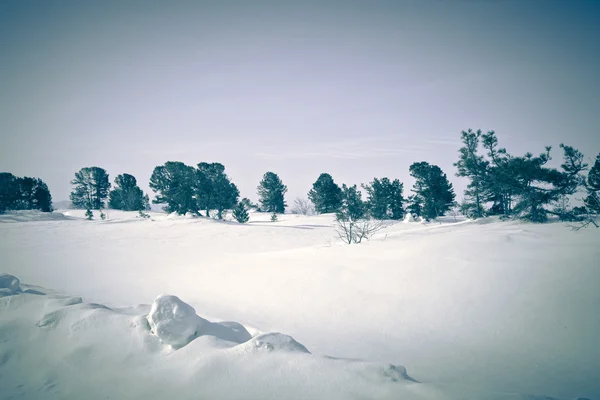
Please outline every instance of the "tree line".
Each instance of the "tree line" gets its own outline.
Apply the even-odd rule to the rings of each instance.
[[[457,204],[453,187],[440,167],[424,161],[413,163],[408,169],[415,182],[408,197],[403,196],[404,184],[397,179],[375,178],[367,184],[339,186],[330,174],[322,172],[307,194],[308,199],[297,198],[292,207],[292,213],[336,213],[336,221],[351,223],[365,219],[384,220],[400,220],[408,213],[428,221],[444,215],[452,208],[459,207],[463,214],[471,218],[499,215],[503,218],[515,217],[535,222],[545,222],[551,214],[569,222],[600,213],[600,153],[590,169],[581,152],[573,147],[561,144],[563,159],[560,169],[547,167],[547,163],[551,160],[551,146],[535,157],[531,152],[515,157],[500,147],[495,131],[486,132],[469,130],[461,132],[462,146],[459,151],[456,176],[466,178],[469,182],[462,202]],[[169,161],[154,168],[149,185],[155,195],[154,204],[164,204],[165,212],[182,214],[191,213],[195,215],[222,219],[226,210],[231,210],[234,218],[240,222],[248,222],[248,210],[254,209],[275,215],[285,211],[287,187],[275,172],[266,172],[257,187],[258,205],[245,198],[241,199],[239,190],[226,173],[224,164],[202,162],[193,167],[177,161]],[[106,208],[141,212],[150,208],[149,197],[139,188],[135,177],[127,173],[116,176],[112,190],[107,172],[101,167],[86,167],[78,171],[72,181],[73,189],[70,198],[73,206],[91,211]],[[52,210],[50,193],[45,183],[37,178],[18,178],[8,173],[0,173],[0,210],[29,209]],[[581,206],[570,207],[569,199],[578,192],[586,193]],[[583,173],[589,169],[587,177]]]

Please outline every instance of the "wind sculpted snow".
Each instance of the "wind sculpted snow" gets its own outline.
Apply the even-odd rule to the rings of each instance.
[[[269,215],[252,214],[250,224],[181,218],[151,212],[150,220],[136,218],[134,213],[109,212],[109,220],[84,221],[78,210],[69,210],[69,220],[0,223],[0,250],[2,270],[19,278],[21,291],[2,298],[0,313],[0,388],[11,382],[11,395],[27,395],[31,398],[64,398],[64,392],[86,398],[102,398],[99,392],[115,398],[158,398],[176,393],[179,398],[334,398],[475,399],[532,399],[544,395],[557,398],[600,397],[600,385],[597,379],[600,291],[600,230],[573,231],[559,223],[541,225],[485,220],[477,223],[449,218],[442,223],[397,222],[366,243],[350,246],[335,242],[331,215],[308,217],[285,215],[277,222],[269,222]],[[184,347],[173,348],[154,333],[147,318],[152,308],[148,303],[160,293],[171,293],[194,309],[194,315],[229,332],[253,337],[248,341],[224,339],[218,334],[197,334]]]

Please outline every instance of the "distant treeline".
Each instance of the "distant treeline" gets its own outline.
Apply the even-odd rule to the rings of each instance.
[[[297,213],[336,213],[339,219],[354,220],[367,218],[396,220],[404,218],[407,213],[430,221],[453,210],[472,218],[499,215],[504,218],[516,217],[536,222],[545,222],[551,214],[563,220],[574,221],[600,212],[600,153],[590,168],[580,151],[570,146],[562,145],[563,161],[559,169],[549,167],[551,147],[535,157],[531,152],[521,156],[513,156],[500,147],[495,132],[468,131],[461,132],[462,146],[459,150],[456,175],[468,179],[469,183],[462,202],[458,205],[452,185],[439,167],[424,161],[412,163],[408,171],[416,181],[408,198],[403,195],[403,183],[398,180],[382,177],[360,186],[366,193],[365,200],[357,186],[337,185],[330,174],[322,173],[313,184],[305,199],[296,198],[291,211]],[[155,194],[154,204],[165,204],[164,211],[182,214],[190,213],[201,216],[221,218],[226,210],[233,210],[234,217],[242,223],[248,220],[247,210],[251,208],[275,214],[284,212],[287,205],[285,198],[287,188],[277,174],[270,171],[265,173],[257,188],[259,203],[254,204],[246,198],[239,200],[240,194],[236,185],[228,178],[223,164],[202,162],[193,167],[177,161],[168,161],[163,165],[155,167],[148,184]],[[99,167],[86,167],[77,172],[71,183],[75,186],[69,198],[75,207],[91,210],[101,210],[107,206],[113,209],[142,211],[149,209],[149,199],[137,185],[136,178],[128,174],[117,175],[112,191],[107,172]],[[4,172],[0,176],[0,211],[15,209],[38,209],[51,212],[51,197],[46,185],[37,178],[18,178]],[[569,199],[578,192],[585,192],[582,205],[571,208]]]

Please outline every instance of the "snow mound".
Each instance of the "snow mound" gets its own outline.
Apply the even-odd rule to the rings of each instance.
[[[197,335],[201,322],[201,318],[197,316],[194,308],[177,297],[172,295],[159,295],[153,304],[147,318],[152,331],[156,334],[163,343],[176,347],[183,347],[193,340]]]
[[[2,273],[0,276],[0,297],[8,296],[16,294],[21,292],[20,283],[19,279],[12,275]]]
[[[61,221],[66,220],[71,218],[58,212],[43,212],[35,210],[20,210],[18,211],[8,211],[4,214],[0,215],[0,223],[30,222],[41,221]]]
[[[291,336],[275,332],[270,333],[266,333],[256,336],[246,343],[242,345],[244,350],[252,351],[269,352],[274,351],[293,352],[297,352],[310,354],[310,351],[306,347],[295,340]]]
[[[403,221],[405,223],[410,223],[415,222],[413,215],[411,213],[407,213]]]

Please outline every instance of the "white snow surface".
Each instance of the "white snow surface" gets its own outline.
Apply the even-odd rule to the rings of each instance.
[[[268,214],[253,213],[249,224],[172,216],[150,212],[151,219],[137,218],[137,214],[108,210],[108,220],[85,221],[82,210],[70,210],[39,217],[28,212],[0,216],[0,233],[0,270],[21,280],[0,275],[0,290],[7,291],[0,299],[0,399],[103,399],[108,398],[255,399],[549,399],[600,398],[598,372],[600,325],[600,229],[586,229],[575,232],[561,223],[539,225],[488,219],[476,222],[449,218],[437,223],[394,223],[366,243],[348,246],[335,241],[331,215],[310,216],[284,215],[272,223]]]

